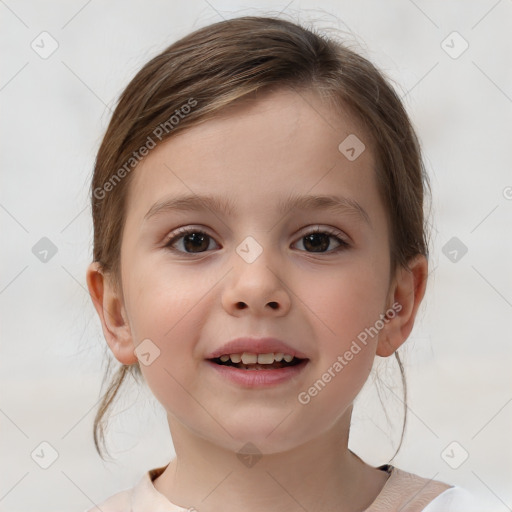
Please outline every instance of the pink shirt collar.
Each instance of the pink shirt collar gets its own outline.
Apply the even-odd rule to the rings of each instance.
[[[444,491],[451,487],[446,484],[438,481],[426,479],[391,466],[383,466],[379,469],[387,471],[390,475],[382,490],[366,512],[377,512],[395,510],[397,506],[404,506],[403,511],[419,511]],[[196,511],[192,506],[187,509],[172,503],[154,487],[153,481],[165,470],[166,466],[147,471],[137,485],[130,490],[125,491],[114,497],[126,503],[125,499],[130,502],[130,512],[189,512]],[[109,503],[110,499],[103,505],[111,505],[115,507],[122,504],[118,501]],[[108,506],[102,507],[101,511],[107,512],[111,510]]]

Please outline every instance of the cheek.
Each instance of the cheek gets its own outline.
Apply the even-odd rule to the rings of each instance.
[[[330,274],[306,284],[303,294],[306,298],[305,302],[317,317],[316,322],[322,329],[317,332],[317,338],[327,340],[327,352],[331,354],[343,349],[364,330],[374,325],[384,311],[387,288],[386,274],[384,270],[370,262],[356,261],[332,270]]]
[[[143,342],[139,351],[144,345],[149,348],[143,352],[150,353],[148,365],[144,358],[140,358],[141,371],[148,385],[157,399],[167,408],[170,399],[177,408],[190,404],[190,396],[187,392],[194,393],[194,369],[198,362],[197,355],[194,351],[201,332],[203,319],[207,317],[205,310],[207,301],[201,300],[212,286],[203,279],[193,279],[187,274],[186,278],[159,271],[153,266],[151,271],[135,270],[131,273],[131,278],[127,284],[125,298],[133,340],[136,347]]]
[[[147,384],[155,397],[168,412],[173,411],[179,415],[179,411],[185,411],[192,416],[199,414],[203,411],[194,407],[193,397],[200,395],[199,383],[197,379],[198,367],[203,361],[195,358],[194,350],[197,340],[196,333],[201,332],[197,317],[185,314],[191,309],[184,303],[183,309],[175,310],[170,314],[167,308],[159,309],[165,320],[159,320],[160,315],[157,316],[157,308],[152,308],[151,313],[144,321],[147,338],[151,339],[155,346],[156,356],[150,365],[144,365],[142,358],[140,364],[142,373]],[[150,315],[155,320],[152,326]]]
[[[305,407],[309,407],[313,418],[317,417],[334,421],[339,417],[354,400],[366,381],[371,370],[374,358],[375,350],[369,345],[354,341],[345,350],[339,351],[330,358],[324,361],[320,361],[313,373],[313,377],[300,392],[297,397],[298,403]]]
[[[125,298],[130,322],[130,326],[136,342],[144,338],[154,338],[167,345],[182,338],[178,333],[183,330],[182,323],[187,316],[194,315],[196,308],[200,307],[201,300],[211,287],[205,279],[197,278],[186,271],[179,273],[174,269],[167,268],[163,265],[148,264],[143,268],[134,268],[127,283]]]

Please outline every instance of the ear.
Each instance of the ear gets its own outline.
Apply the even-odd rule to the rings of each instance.
[[[101,321],[104,336],[110,348],[117,360],[126,365],[135,364],[138,360],[134,352],[134,346],[129,325],[124,307],[123,299],[113,285],[110,278],[104,275],[98,262],[93,262],[88,267],[86,275],[89,292],[95,308]]]
[[[396,312],[393,317],[389,314],[388,321],[380,332],[376,354],[383,357],[391,355],[404,343],[412,331],[417,311],[425,293],[428,273],[428,262],[424,255],[418,255],[411,259],[408,265],[408,270],[402,267],[398,268],[390,288],[388,296],[388,308],[391,309],[391,305],[397,303],[396,307],[391,310]]]

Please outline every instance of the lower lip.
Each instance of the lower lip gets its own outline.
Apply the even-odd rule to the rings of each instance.
[[[237,368],[232,366],[220,365],[209,360],[205,361],[212,366],[221,376],[239,385],[250,388],[271,387],[288,381],[302,372],[310,360],[305,359],[297,365],[285,367],[277,369],[261,370],[246,370]]]

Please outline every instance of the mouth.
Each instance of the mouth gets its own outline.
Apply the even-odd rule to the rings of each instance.
[[[291,354],[277,353],[257,354],[245,352],[241,354],[226,354],[219,357],[209,359],[209,361],[221,366],[233,367],[238,369],[251,371],[252,370],[276,370],[284,368],[296,366],[309,360],[290,355]]]
[[[296,382],[299,377],[308,365],[310,359],[300,358],[295,355],[280,353],[267,353],[259,354],[247,352],[239,353],[226,354],[216,357],[206,359],[209,365],[215,370],[217,375],[237,386],[248,389],[265,388]]]

